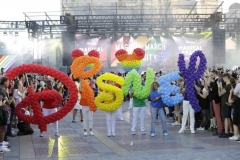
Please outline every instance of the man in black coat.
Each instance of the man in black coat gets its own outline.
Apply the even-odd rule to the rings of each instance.
[[[221,109],[220,105],[221,99],[218,94],[218,87],[219,87],[217,82],[221,79],[218,78],[218,74],[216,70],[214,70],[211,72],[211,76],[214,81],[210,83],[211,91],[212,104],[213,104],[214,111],[217,122],[218,129],[216,133],[212,135],[220,136],[222,134],[223,128],[221,117]]]

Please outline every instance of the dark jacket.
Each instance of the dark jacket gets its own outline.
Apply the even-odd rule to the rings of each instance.
[[[218,94],[218,84],[217,86],[218,79],[215,79],[214,82],[213,82],[210,84],[212,88],[211,96],[212,100],[214,100],[216,104],[220,103],[221,101],[221,99]]]

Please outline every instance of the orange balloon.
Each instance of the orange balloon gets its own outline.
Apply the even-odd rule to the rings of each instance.
[[[83,93],[81,98],[85,98],[87,99],[87,103],[91,111],[95,112],[97,109],[97,108],[94,101],[94,93],[89,84],[89,81],[87,80],[83,80],[81,84],[82,85],[82,89],[81,93]]]
[[[101,68],[101,64],[98,58],[94,57],[85,56],[81,56],[81,57],[76,58],[73,62],[71,66],[71,70],[74,77],[75,78],[84,78],[82,79],[88,78],[92,76],[98,72]],[[92,64],[94,65],[90,70],[86,71],[83,70],[90,64]]]
[[[99,57],[100,54],[96,51],[90,51],[88,55],[89,56],[82,56],[75,58],[70,68],[74,78],[77,79],[77,78],[86,79],[91,77],[98,72],[101,68],[101,64],[100,60],[96,57]],[[97,109],[97,108],[94,101],[94,92],[90,86],[88,80],[83,80],[81,83],[82,89],[80,93],[81,93],[81,99],[85,100],[91,111],[95,112]],[[93,67],[89,70],[85,71],[85,67],[86,69],[89,64],[93,64]]]

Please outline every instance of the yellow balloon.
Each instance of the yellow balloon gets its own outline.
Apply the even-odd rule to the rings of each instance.
[[[114,74],[108,73],[104,73],[103,75],[99,76],[96,82],[101,91],[95,99],[95,103],[98,109],[103,110],[101,111],[111,112],[116,110],[121,106],[124,99],[124,96],[121,89],[115,86],[116,83],[121,86],[124,84],[124,79]],[[105,81],[108,83],[103,83],[103,81]]]

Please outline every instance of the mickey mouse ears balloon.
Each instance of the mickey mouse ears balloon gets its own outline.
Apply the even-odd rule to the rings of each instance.
[[[133,69],[139,70],[140,67],[143,59],[145,56],[145,52],[144,50],[140,48],[136,48],[136,50],[135,48],[132,54],[128,54],[128,52],[127,51],[122,49],[117,51],[115,54],[115,55],[118,61],[119,60],[122,64],[123,70],[127,72],[131,71]]]

